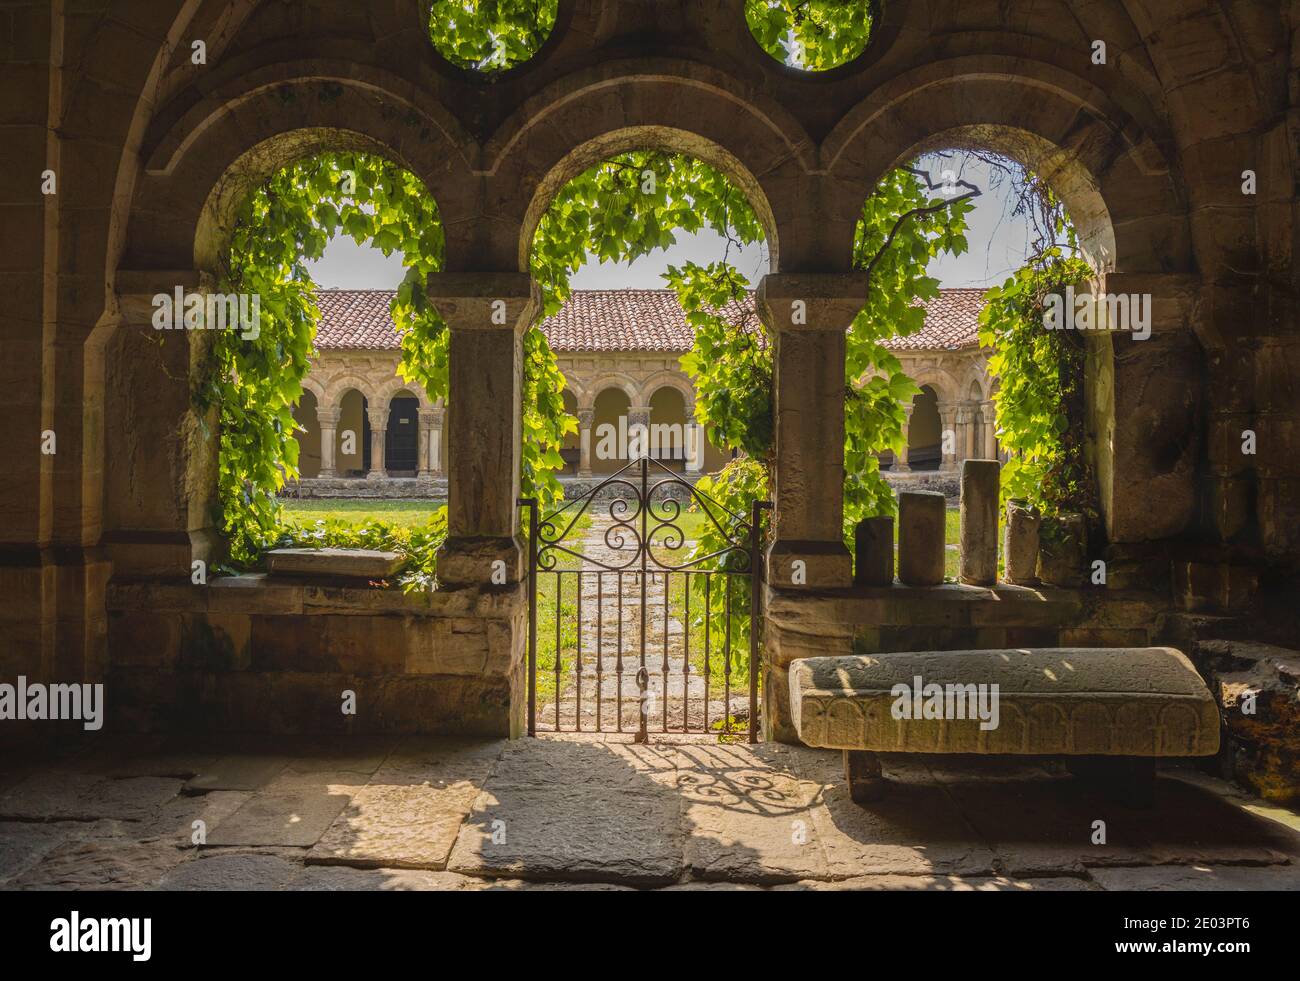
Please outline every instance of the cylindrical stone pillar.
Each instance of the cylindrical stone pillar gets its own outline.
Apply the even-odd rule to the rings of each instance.
[[[891,472],[900,473],[910,472],[909,455],[910,422],[915,404],[910,402],[903,406],[905,418],[901,428],[902,436],[902,442],[899,451],[895,454],[891,468]]]
[[[949,403],[938,403],[938,410],[941,420],[941,461],[940,470],[950,472],[957,469],[960,444],[958,437],[957,420],[957,408]]]
[[[1008,500],[1004,548],[1004,578],[1010,583],[1030,586],[1038,584],[1037,568],[1039,548],[1039,531],[1042,514],[1026,501],[1019,499]]]
[[[336,431],[341,412],[338,408],[326,409],[317,409],[317,419],[321,441],[321,465],[317,476],[323,478],[332,478],[337,476],[336,465]]]
[[[577,476],[584,478],[592,477],[591,460],[591,454],[592,428],[594,420],[594,409],[579,409],[577,415],[579,422],[579,433],[580,453],[577,472]]]
[[[371,432],[371,457],[370,468],[367,474],[367,479],[377,479],[386,477],[385,440],[389,414],[389,409],[369,409],[368,413]]]
[[[960,487],[960,581],[971,585],[990,586],[996,582],[997,565],[998,513],[1000,466],[997,461],[966,459],[962,465]]]
[[[703,427],[698,424],[693,411],[688,411],[685,419],[683,436],[685,445],[685,469],[688,474],[697,475],[702,472],[704,456],[705,437]]]
[[[944,578],[945,524],[946,503],[944,495],[937,492],[911,491],[899,493],[899,579],[905,584],[915,586],[930,586],[942,584]]]
[[[854,586],[889,586],[893,583],[894,549],[894,519],[888,515],[862,519],[855,527],[855,565]]]

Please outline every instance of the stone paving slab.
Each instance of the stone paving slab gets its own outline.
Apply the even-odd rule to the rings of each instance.
[[[242,890],[271,891],[286,888],[301,872],[300,864],[273,855],[251,854],[217,854],[197,857],[183,863],[168,872],[161,881],[160,888],[167,890],[192,891]]]
[[[116,780],[90,774],[53,771],[29,776],[0,795],[0,819],[35,820],[39,821],[60,820],[86,821],[104,818],[132,821],[144,821],[156,814],[163,805],[176,796],[183,784],[177,779],[154,777],[133,777]]]
[[[186,793],[204,793],[217,790],[252,791],[259,790],[278,775],[288,764],[289,758],[285,756],[259,756],[242,754],[222,757],[213,764],[211,768],[203,771],[186,783],[185,788]]]
[[[646,781],[644,789],[568,781],[547,786],[502,784],[492,779],[487,790],[479,795],[453,849],[448,868],[456,872],[537,879],[578,879],[640,885],[665,884],[678,880],[684,871],[684,837],[680,825],[680,801],[675,793]]]
[[[180,848],[191,848],[207,843],[202,841],[196,843],[194,821],[203,821],[203,839],[224,820],[236,812],[254,796],[250,791],[214,791],[206,794],[195,796],[180,796],[169,802],[137,831],[142,839],[162,839]]]
[[[57,890],[144,889],[156,887],[167,873],[182,860],[182,853],[174,847],[161,843],[142,843],[114,837],[93,837],[80,840],[71,840],[51,851],[40,863],[9,884],[15,889]]]
[[[1092,877],[1103,889],[1123,891],[1253,891],[1274,890],[1300,892],[1300,864],[1262,867],[1238,866],[1171,866],[1101,869],[1093,870]]]
[[[21,875],[41,862],[49,852],[75,838],[79,839],[85,833],[79,823],[65,822],[47,823],[5,822],[0,825],[0,886]]]
[[[316,843],[365,783],[366,777],[351,771],[299,773],[285,770],[208,834],[208,846],[233,845],[309,847]]]
[[[822,789],[820,784],[801,779],[770,764],[771,754],[747,745],[678,746],[675,788],[682,798],[683,831],[687,836],[686,862],[695,878],[752,883],[778,882],[809,878],[826,878],[828,874],[825,854],[818,837],[811,811]]]
[[[808,881],[773,887],[781,891],[945,891],[962,892],[1095,891],[1098,887],[1084,878],[1064,877],[1023,878],[989,877],[924,876],[879,875],[858,877],[830,882]]]

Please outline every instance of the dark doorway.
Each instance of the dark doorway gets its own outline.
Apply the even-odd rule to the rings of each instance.
[[[418,468],[418,427],[419,403],[416,397],[398,396],[391,399],[389,417],[385,440],[385,468],[392,477],[415,476]]]

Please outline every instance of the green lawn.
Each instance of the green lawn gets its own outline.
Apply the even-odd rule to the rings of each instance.
[[[446,502],[441,500],[370,499],[283,499],[286,516],[305,524],[320,520],[335,519],[359,524],[368,518],[376,518],[401,527],[413,527],[426,524],[435,511],[444,506]]]

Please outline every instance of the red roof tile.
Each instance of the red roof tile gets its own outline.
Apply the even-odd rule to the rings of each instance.
[[[694,337],[672,290],[576,290],[560,312],[544,321],[541,328],[556,351],[642,351],[673,353],[689,351]],[[324,290],[316,293],[321,316],[315,341],[319,350],[390,350],[401,346],[389,313],[393,290]],[[927,305],[926,325],[920,333],[904,339],[895,338],[886,345],[896,351],[953,350],[977,345],[978,314],[983,304],[983,289],[946,289]],[[752,315],[755,306],[752,294],[733,308],[736,314]]]

